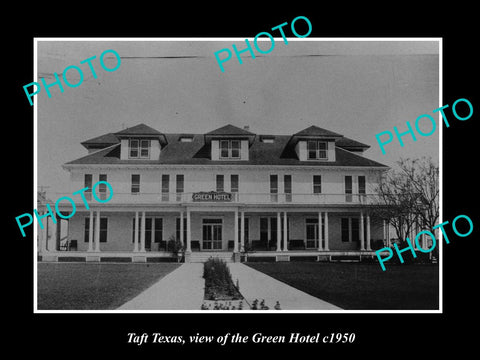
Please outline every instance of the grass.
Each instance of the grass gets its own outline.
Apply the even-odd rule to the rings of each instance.
[[[115,309],[141,292],[178,267],[181,264],[173,263],[135,264],[124,264],[100,263],[96,264],[88,263],[38,263],[37,280],[38,310],[106,310]]]
[[[439,306],[439,278],[438,265],[426,264],[422,265],[418,264],[391,266],[385,271],[381,270],[378,264],[352,263],[284,262],[286,263],[246,263],[251,267],[311,295],[331,303],[344,309],[359,310],[436,310]]]

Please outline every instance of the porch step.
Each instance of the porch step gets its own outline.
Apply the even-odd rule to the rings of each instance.
[[[215,258],[221,259],[228,263],[232,263],[233,261],[233,253],[231,252],[206,252],[203,251],[199,252],[192,252],[190,256],[190,262],[195,263],[203,263],[207,261],[210,257]]]

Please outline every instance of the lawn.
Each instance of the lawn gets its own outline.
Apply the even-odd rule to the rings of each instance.
[[[439,309],[439,276],[438,265],[425,264],[390,266],[386,271],[382,271],[378,264],[354,263],[282,262],[283,263],[246,263],[251,267],[307,293],[345,309],[358,310],[412,310]]]
[[[174,263],[146,264],[78,263],[38,263],[37,281],[38,287],[38,310],[100,310],[115,309],[138,294],[175,269],[181,264]]]

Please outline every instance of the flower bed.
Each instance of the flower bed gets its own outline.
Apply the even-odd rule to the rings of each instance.
[[[205,280],[205,287],[204,300],[201,307],[202,310],[270,310],[265,304],[265,300],[260,301],[256,299],[250,304],[244,299],[239,290],[239,282],[235,285],[232,279],[230,271],[226,262],[220,259],[210,258],[204,265],[204,271],[203,276]],[[276,310],[281,310],[278,300],[273,308]]]
[[[205,280],[205,291],[204,300],[242,300],[243,298],[236,286],[234,284],[227,264],[221,259],[210,258],[207,262],[204,263],[204,271],[203,276]]]

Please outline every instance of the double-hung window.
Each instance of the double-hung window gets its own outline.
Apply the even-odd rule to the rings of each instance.
[[[240,140],[221,140],[220,143],[220,158],[227,159],[239,159],[240,157]]]
[[[362,203],[365,200],[366,196],[366,177],[364,176],[358,176],[358,187],[359,199]]]
[[[270,175],[270,186],[271,202],[278,202],[278,175]]]
[[[352,194],[353,190],[352,185],[352,176],[345,176],[345,191],[346,197],[345,201],[348,202],[352,202]]]
[[[310,140],[308,141],[307,142],[307,146],[308,160],[327,160],[327,142],[325,141]]]
[[[150,140],[140,139],[130,139],[129,142],[129,158],[149,158]]]
[[[292,176],[290,175],[284,175],[284,185],[285,201],[287,202],[291,202],[292,200]]]
[[[181,201],[182,199],[182,194],[184,191],[184,175],[182,174],[177,174],[176,177],[176,199],[177,201]]]
[[[161,180],[162,194],[162,201],[169,201],[169,179],[170,179],[168,174],[162,174]]]
[[[224,175],[222,175],[218,174],[220,175],[216,175],[216,191],[219,192],[223,192],[224,190]]]
[[[107,197],[106,195],[107,187],[105,183],[102,183],[98,185],[99,191],[99,197],[101,200],[105,200]],[[107,175],[105,174],[99,174],[99,181],[106,182],[107,182]]]
[[[313,193],[315,194],[319,194],[322,192],[321,189],[321,175],[313,175]]]
[[[92,181],[93,177],[92,174],[85,174],[84,177],[84,187],[88,188],[85,192],[85,197],[87,200],[91,200],[92,198]]]
[[[138,174],[132,174],[131,177],[131,192],[132,194],[136,194],[140,192],[140,175]]]

